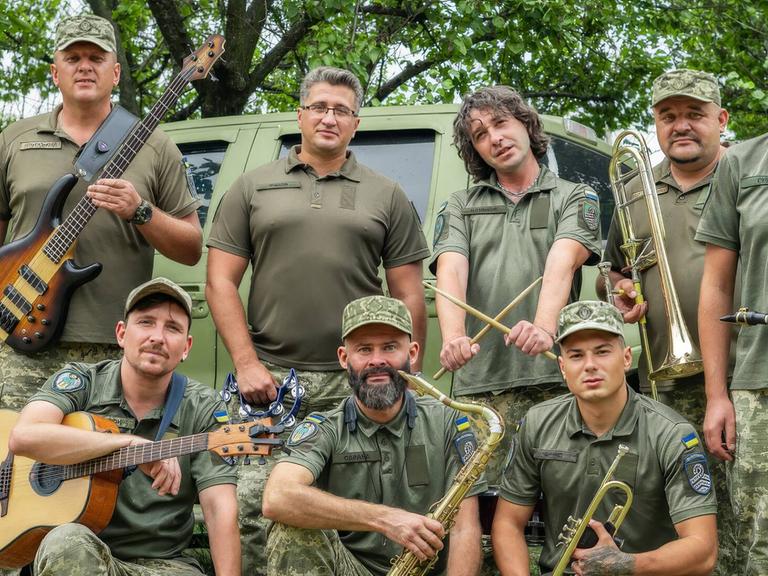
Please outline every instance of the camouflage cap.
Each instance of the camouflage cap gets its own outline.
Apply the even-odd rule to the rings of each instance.
[[[397,299],[378,295],[359,298],[349,303],[343,311],[342,326],[342,339],[346,338],[354,330],[362,326],[370,324],[385,324],[394,327],[411,336],[412,332],[412,322],[410,314],[404,303]]]
[[[157,277],[133,289],[128,296],[125,304],[124,313],[126,317],[129,313],[139,301],[153,294],[163,294],[169,296],[178,302],[185,311],[191,321],[192,313],[192,302],[188,293],[174,282],[162,277]]]
[[[624,337],[622,314],[613,306],[603,301],[580,301],[568,305],[561,310],[558,320],[558,333],[555,342],[560,342],[567,336],[579,331],[591,329],[612,333]]]
[[[56,51],[62,50],[76,42],[90,42],[109,52],[116,52],[116,43],[114,29],[110,21],[104,18],[91,14],[81,14],[81,15],[65,18],[60,21],[56,27],[55,46]]]
[[[652,106],[655,106],[664,99],[675,96],[687,96],[703,102],[712,102],[720,106],[721,102],[719,86],[714,75],[700,71],[685,69],[677,69],[665,73],[656,78],[653,83]]]

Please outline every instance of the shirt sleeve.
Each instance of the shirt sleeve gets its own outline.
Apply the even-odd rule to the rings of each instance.
[[[429,251],[427,245],[416,210],[400,186],[395,183],[390,210],[390,223],[387,233],[382,253],[382,260],[384,268],[391,268],[422,260],[429,257]]]
[[[607,240],[603,255],[603,260],[611,262],[611,269],[620,273],[625,264],[625,257],[620,247],[623,243],[622,235],[616,211],[614,210],[607,237]]]
[[[457,475],[466,462],[471,456],[466,452],[468,442],[474,443],[475,450],[479,449],[476,437],[472,429],[461,430],[459,423],[464,421],[463,415],[456,410],[446,411],[449,416],[446,423],[445,435],[447,442],[445,447],[446,463],[446,471],[444,493],[448,491],[454,483]],[[463,498],[468,498],[484,492],[489,489],[483,472]],[[464,462],[462,459],[461,454],[468,454]]]
[[[162,130],[157,128],[157,144],[155,158],[156,183],[154,191],[155,203],[161,210],[177,218],[183,217],[195,211],[201,204],[194,191],[190,189],[186,168],[181,153],[178,148]]]
[[[534,441],[529,432],[533,427],[528,425],[529,418],[527,414],[517,434],[512,437],[510,449],[506,459],[502,474],[502,480],[500,488],[500,496],[506,500],[515,504],[526,506],[535,505],[538,500],[541,489],[541,483],[540,470],[533,455]]]
[[[236,466],[228,463],[217,454],[210,451],[205,451],[193,454],[190,461],[191,474],[197,488],[198,493],[211,486],[223,484],[237,484],[237,477]],[[227,414],[226,405],[219,398],[213,397],[201,403],[202,405],[196,409],[198,416],[197,433],[212,432],[221,427],[221,423],[217,420],[216,415]]]
[[[470,255],[470,235],[462,213],[465,204],[466,192],[460,191],[452,194],[448,201],[443,204],[436,215],[433,242],[433,253],[429,265],[430,271],[435,275],[437,266],[437,260],[442,253],[449,252],[459,253],[469,259]]]
[[[727,152],[719,163],[712,182],[712,187],[701,217],[694,240],[736,251],[740,248],[739,232],[740,218],[736,204],[739,192],[738,167],[734,165],[734,161]]]
[[[250,217],[249,200],[247,196],[248,186],[244,176],[239,176],[224,195],[217,208],[214,216],[212,229],[207,243],[208,247],[216,248],[243,258],[250,259],[252,254],[252,244],[250,234]]]
[[[601,235],[599,197],[593,189],[585,185],[576,185],[560,207],[560,212],[554,237],[554,241],[564,238],[575,240],[584,246],[591,253],[584,264],[593,265],[600,261],[601,253]]]
[[[11,219],[10,198],[10,194],[6,184],[7,178],[8,161],[7,156],[7,142],[4,134],[0,132],[0,220],[7,221]]]
[[[90,377],[87,371],[82,369],[76,364],[66,364],[62,369],[53,374],[29,400],[28,404],[35,401],[45,401],[58,407],[65,415],[86,409],[88,395],[88,388],[91,384]]]
[[[311,415],[296,427],[287,441],[287,446],[291,450],[290,454],[280,459],[280,462],[289,462],[302,466],[311,472],[315,481],[320,477],[323,471],[329,463],[334,449],[336,435],[332,423],[328,419],[318,422]]]

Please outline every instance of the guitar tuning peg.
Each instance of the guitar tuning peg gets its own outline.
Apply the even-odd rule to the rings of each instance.
[[[260,465],[266,465],[267,461],[265,457],[264,456],[260,456],[257,462]]]
[[[209,72],[209,79],[214,82],[218,82],[220,80],[211,72]]]
[[[243,465],[250,465],[251,463],[250,457],[249,456],[245,456],[243,460]]]

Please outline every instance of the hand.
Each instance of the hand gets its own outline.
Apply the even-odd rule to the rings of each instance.
[[[256,362],[243,367],[238,367],[236,371],[237,381],[240,392],[248,403],[256,405],[264,405],[268,404],[277,397],[277,390],[278,384],[264,365],[260,362]]]
[[[707,401],[703,430],[706,444],[709,452],[719,459],[729,461],[733,460],[736,447],[735,411],[732,402],[726,395],[719,399]],[[726,440],[723,445],[723,436]]]
[[[142,199],[131,183],[125,180],[117,179],[100,179],[94,184],[90,185],[87,189],[87,193],[94,204],[98,207],[103,208],[113,213],[123,220],[130,220],[134,215]]]
[[[444,342],[440,354],[440,359],[441,365],[450,371],[454,371],[460,368],[475,356],[479,352],[480,348],[478,343],[471,344],[470,338],[466,336],[460,336]]]
[[[382,533],[389,539],[401,545],[406,549],[412,552],[421,561],[434,557],[443,547],[443,540],[445,533],[442,524],[436,520],[420,515],[397,509],[389,509],[382,519],[384,526]]]
[[[145,474],[154,480],[151,487],[157,491],[159,496],[163,496],[168,494],[175,496],[178,494],[182,475],[178,460],[176,457],[155,461],[139,465],[139,469]],[[130,446],[134,446],[151,442],[151,441],[144,438],[136,437],[131,441]]]
[[[636,323],[646,314],[648,306],[647,301],[640,304],[635,304],[635,298],[638,296],[633,283],[630,279],[625,278],[617,282],[614,287],[614,290],[623,290],[624,294],[618,294],[614,296],[614,302],[616,307],[622,314],[625,323]]]
[[[534,356],[552,348],[554,344],[554,338],[547,332],[543,329],[528,321],[522,320],[513,326],[510,332],[505,337],[505,342],[507,346],[516,345],[523,353]]]
[[[588,525],[594,530],[598,537],[598,542],[593,548],[585,549],[576,549],[572,556],[573,561],[571,567],[578,576],[629,576],[634,574],[635,562],[632,555],[622,552],[616,545],[612,537],[601,523],[595,520],[591,520]]]

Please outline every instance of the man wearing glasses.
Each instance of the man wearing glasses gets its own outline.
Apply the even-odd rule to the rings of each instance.
[[[234,362],[240,391],[247,402],[262,405],[276,398],[276,386],[294,367],[306,392],[300,415],[332,409],[348,394],[346,373],[339,368],[336,354],[345,304],[360,297],[383,293],[377,269],[382,263],[390,295],[403,301],[413,317],[414,339],[423,350],[426,321],[421,261],[430,255],[415,211],[399,185],[359,164],[347,148],[359,124],[358,113],[364,94],[358,79],[349,71],[323,66],[309,72],[302,82],[298,114],[301,142],[284,158],[250,171],[235,181],[218,206],[209,243],[206,296],[217,328]],[[238,486],[244,574],[263,574],[266,567],[263,554],[267,523],[261,518],[261,497],[270,466],[241,467]],[[250,261],[252,268],[247,315],[239,299],[238,288]]]

